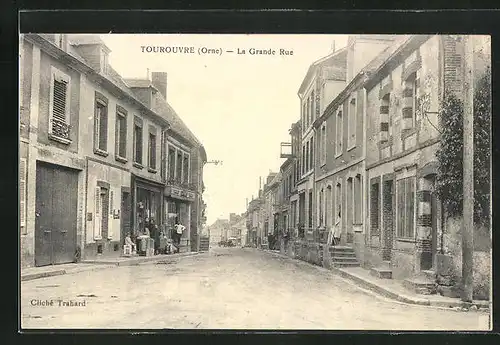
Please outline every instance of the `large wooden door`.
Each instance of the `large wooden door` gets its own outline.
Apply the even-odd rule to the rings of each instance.
[[[37,167],[36,208],[35,237],[35,265],[40,266],[73,262],[76,249],[77,203],[78,172],[68,169],[52,165],[39,163]]]

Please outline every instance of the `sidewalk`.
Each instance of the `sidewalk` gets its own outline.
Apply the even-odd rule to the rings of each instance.
[[[350,267],[344,268],[332,267],[330,270],[344,278],[351,280],[359,286],[374,292],[385,297],[405,303],[418,305],[451,308],[463,307],[463,303],[460,299],[442,296],[438,294],[430,295],[420,295],[408,290],[404,288],[401,281],[390,279],[383,279],[372,276],[369,270],[359,267]],[[485,310],[490,308],[490,301],[473,301],[472,305],[475,305],[478,309]],[[285,255],[269,250],[263,250],[266,252],[284,257],[291,258]],[[307,262],[298,260],[307,264]]]
[[[159,255],[148,257],[141,256],[133,257],[102,258],[90,260],[84,260],[79,263],[72,263],[40,267],[21,268],[21,281],[25,281],[66,274],[73,274],[88,271],[93,271],[110,268],[118,266],[123,266],[138,265],[144,263],[151,263],[160,261],[173,260],[181,257],[190,256],[198,254],[197,252],[189,252],[184,253],[165,255]]]

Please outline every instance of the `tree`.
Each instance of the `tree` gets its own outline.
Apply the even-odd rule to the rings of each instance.
[[[441,132],[440,144],[436,154],[438,162],[438,172],[436,182],[436,191],[449,217],[462,217],[463,186],[463,102],[452,93],[446,93],[441,103],[439,113]],[[476,85],[474,99],[474,223],[489,226],[490,208],[490,131],[491,109],[491,72],[489,67],[481,76]]]

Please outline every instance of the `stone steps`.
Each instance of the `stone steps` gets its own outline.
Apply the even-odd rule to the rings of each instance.
[[[352,247],[344,246],[333,246],[329,248],[333,267],[359,267],[360,265],[358,261],[354,250]]]
[[[384,261],[379,265],[370,269],[370,274],[378,278],[385,279],[392,279],[392,270],[390,261]]]
[[[407,289],[415,293],[425,295],[436,294],[437,290],[437,285],[435,281],[428,279],[424,274],[424,276],[408,278],[403,281],[403,286]]]

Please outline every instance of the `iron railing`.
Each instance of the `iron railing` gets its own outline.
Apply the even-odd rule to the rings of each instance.
[[[55,137],[56,137],[69,140],[70,138],[70,125],[64,121],[59,120],[55,118],[51,118],[51,134]]]

